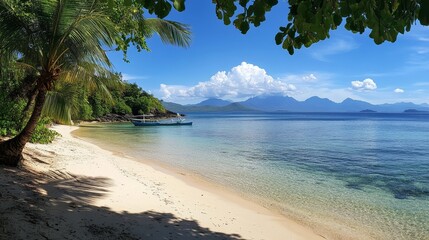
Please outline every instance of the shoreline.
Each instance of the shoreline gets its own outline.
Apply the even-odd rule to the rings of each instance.
[[[240,206],[246,208],[251,211],[255,211],[270,216],[274,217],[277,222],[289,228],[291,224],[295,228],[301,229],[306,232],[316,235],[316,239],[339,239],[356,240],[352,236],[345,232],[341,233],[334,233],[328,228],[319,228],[320,226],[301,221],[299,218],[283,214],[280,208],[276,207],[273,208],[274,202],[267,202],[262,199],[263,198],[255,199],[257,196],[242,192],[227,186],[214,182],[198,173],[178,166],[174,166],[164,162],[144,157],[139,158],[125,154],[122,150],[117,149],[113,150],[111,145],[99,142],[79,136],[76,132],[80,130],[78,126],[75,130],[70,131],[70,135],[75,138],[84,142],[92,144],[103,150],[108,152],[116,156],[141,164],[154,168],[155,170],[173,177],[189,186],[220,196],[228,201],[239,203]],[[108,122],[106,123],[93,122],[84,124],[84,126],[88,126],[102,124],[112,124]],[[313,236],[308,236],[303,239],[314,239]],[[285,239],[281,237],[279,238],[272,238],[275,239]],[[316,234],[315,229],[320,230]],[[261,239],[269,239],[267,238],[258,238]]]
[[[29,144],[28,149],[30,158],[35,159],[45,158],[50,162],[49,166],[26,160],[26,166],[37,172],[60,172],[65,176],[72,176],[78,185],[85,179],[102,179],[103,186],[94,186],[96,195],[82,202],[72,201],[76,205],[87,205],[87,208],[101,208],[118,215],[114,226],[123,225],[122,230],[125,234],[130,234],[136,239],[148,237],[155,239],[170,236],[166,239],[208,238],[213,239],[326,239],[314,233],[311,229],[272,211],[256,203],[243,198],[214,184],[208,183],[173,168],[165,168],[158,164],[152,164],[134,160],[127,156],[103,149],[96,145],[76,137],[70,133],[78,128],[60,125],[52,127],[63,136],[48,145]],[[152,224],[138,219],[155,214],[170,217],[168,223],[164,222],[165,217],[151,218]],[[40,192],[46,192],[47,197],[57,194],[54,189],[41,189]],[[124,221],[122,216],[131,214],[135,218],[132,222]],[[85,227],[85,223],[77,223],[71,227],[77,229]],[[193,226],[187,228],[187,232],[183,231],[182,221]],[[180,223],[173,226],[169,224],[172,217]],[[106,225],[105,220],[91,219],[96,223]],[[54,214],[59,210],[46,209],[46,214]],[[70,198],[77,200],[86,196],[74,196],[70,194]],[[84,235],[76,235],[82,239],[92,239]],[[84,188],[92,193],[92,189]]]
[[[315,235],[320,239],[334,239],[353,240],[365,238],[366,239],[385,239],[382,235],[378,235],[371,231],[365,232],[366,228],[361,226],[351,225],[344,225],[343,222],[337,222],[331,219],[319,218],[313,218],[316,216],[311,212],[304,212],[291,208],[284,208],[276,202],[270,199],[265,198],[219,183],[197,172],[159,160],[155,157],[140,157],[127,155],[122,148],[116,148],[114,144],[80,136],[78,132],[79,127],[70,133],[74,137],[97,146],[98,147],[115,155],[120,156],[137,163],[150,166],[156,170],[174,177],[192,187],[211,192],[215,195],[220,195],[230,201],[240,203],[240,206],[245,207],[252,211],[259,208],[258,212],[264,212],[264,214],[274,216],[282,225],[292,225],[303,229],[304,232],[309,232]],[[105,123],[87,123],[82,127],[90,127]],[[308,237],[304,239],[312,239],[314,238]],[[275,239],[285,239],[283,238],[272,238]],[[259,238],[263,240],[269,238]]]
[[[262,214],[273,217],[275,221],[283,225],[287,228],[291,225],[295,227],[303,228],[304,233],[308,231],[322,238],[316,238],[319,239],[330,239],[331,236],[336,234],[329,234],[329,236],[324,236],[323,233],[315,233],[309,225],[303,222],[300,222],[298,218],[293,218],[293,216],[289,216],[282,214],[280,209],[267,207],[266,204],[271,205],[275,204],[271,202],[266,202],[261,199],[256,200],[254,195],[248,194],[212,181],[200,174],[184,168],[159,161],[143,157],[139,158],[130,156],[119,150],[114,150],[110,148],[109,144],[105,144],[79,136],[76,132],[80,129],[77,128],[70,132],[70,135],[75,138],[94,145],[101,149],[121,158],[148,166],[162,173],[173,177],[191,187],[204,191],[209,192],[230,202],[233,202],[251,211],[255,211]],[[86,125],[99,124],[111,124],[109,123],[86,123]],[[308,237],[304,239],[312,239],[314,238]]]
[[[131,161],[148,166],[159,172],[166,174],[184,183],[190,187],[213,194],[215,197],[219,197],[227,202],[235,203],[238,206],[245,208],[247,210],[270,217],[274,222],[279,223],[286,228],[292,228],[294,232],[298,233],[297,238],[294,237],[287,234],[288,239],[301,239],[300,234],[306,235],[304,239],[324,239],[326,238],[315,233],[308,227],[293,220],[289,219],[285,216],[264,206],[259,203],[242,196],[237,192],[229,188],[210,181],[199,174],[180,167],[174,166],[154,160],[143,158],[137,158],[127,155],[120,151],[112,150],[106,145],[87,140],[80,137],[74,132],[78,130],[77,128],[69,133],[71,136],[80,140],[94,145],[101,149],[111,153],[112,154]],[[278,235],[278,238],[274,235],[266,238],[256,238],[258,239],[284,239],[284,235]],[[271,223],[266,225],[272,227]]]

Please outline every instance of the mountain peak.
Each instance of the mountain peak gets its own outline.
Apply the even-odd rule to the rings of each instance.
[[[371,105],[373,105],[369,103],[361,100],[356,100],[351,98],[347,98],[343,100],[342,103],[362,103]]]
[[[216,98],[208,98],[208,99],[201,102],[197,104],[194,105],[199,106],[212,106],[221,107],[226,106],[232,103],[232,102],[229,101]]]
[[[347,98],[343,100],[342,103],[348,102],[357,101],[351,98]]]
[[[297,100],[293,98],[288,96],[276,95],[261,95],[263,96],[258,96],[250,98],[247,100],[243,102],[241,102],[241,104],[249,108],[265,111],[290,110],[290,106],[295,106],[298,102]]]
[[[314,97],[311,97],[305,100],[304,102],[334,102],[329,99],[327,98],[323,98],[316,96],[312,96]]]
[[[280,95],[261,95],[250,98],[245,101],[232,103],[232,102],[216,98],[210,98],[197,104],[184,106],[170,103],[162,102],[166,108],[175,112],[234,112],[255,111],[274,112],[278,111],[299,112],[383,112],[402,112],[407,109],[415,109],[419,111],[429,111],[429,105],[422,104],[418,105],[413,103],[380,104],[376,105],[360,100],[355,100],[351,98],[346,98],[340,103],[334,102],[327,98],[321,98],[317,96],[311,97],[304,101],[298,101],[292,97]]]

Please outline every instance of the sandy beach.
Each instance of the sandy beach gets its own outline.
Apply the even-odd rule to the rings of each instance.
[[[49,145],[28,144],[25,153],[25,160],[20,169],[1,168],[0,209],[0,239],[271,239],[326,239],[307,228],[257,204],[201,181],[185,181],[179,177],[157,168],[102,149],[97,146],[74,137],[70,133],[78,127],[63,126],[59,125],[52,128],[62,135]]]

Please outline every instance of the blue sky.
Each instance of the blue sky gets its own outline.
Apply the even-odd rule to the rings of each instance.
[[[331,37],[310,47],[297,50],[292,57],[273,41],[279,27],[287,24],[286,19],[287,7],[284,2],[275,7],[267,16],[267,20],[259,28],[253,28],[244,36],[232,25],[226,26],[216,18],[214,5],[208,1],[188,1],[184,12],[180,13],[174,11],[166,18],[190,25],[193,33],[191,46],[187,49],[162,44],[157,35],[147,41],[151,51],[138,53],[134,50],[130,50],[128,55],[130,63],[122,62],[122,53],[109,53],[116,71],[121,72],[126,80],[136,83],[159,98],[179,103],[195,103],[210,97],[215,97],[236,101],[263,94],[281,94],[291,96],[299,100],[304,100],[312,96],[319,96],[339,102],[349,97],[374,103],[412,102],[419,103],[429,103],[429,27],[413,26],[411,32],[399,36],[396,42],[377,45],[368,37],[368,32],[362,35],[351,33],[341,29],[331,32]]]

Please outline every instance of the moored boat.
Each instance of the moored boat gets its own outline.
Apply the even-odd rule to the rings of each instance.
[[[130,119],[132,123],[136,126],[171,126],[188,125],[192,125],[192,122],[186,122],[184,118],[179,115],[181,114],[177,114],[177,117],[173,119],[170,119],[170,121],[166,120],[160,121],[149,117],[154,117],[154,115],[139,115],[142,117],[141,119],[135,118]]]

